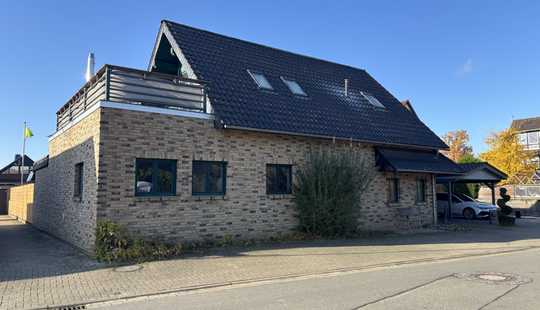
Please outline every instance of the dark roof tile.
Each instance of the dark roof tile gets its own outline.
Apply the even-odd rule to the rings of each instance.
[[[518,119],[513,121],[511,125],[511,127],[518,131],[523,131],[540,130],[540,117],[534,117],[536,118]]]
[[[346,139],[385,144],[420,146],[437,149],[447,148],[446,144],[423,123],[411,113],[393,96],[364,70],[334,63],[216,34],[171,22],[164,21],[198,78],[208,82],[208,94],[216,115],[228,127],[256,129],[268,131]],[[273,87],[274,91],[259,90],[247,71],[249,69],[258,71],[264,74]],[[279,76],[295,79],[306,93],[307,97],[293,95]],[[368,103],[360,94],[361,90],[375,96],[387,109],[377,108]],[[349,79],[349,96],[344,96],[344,79]]]

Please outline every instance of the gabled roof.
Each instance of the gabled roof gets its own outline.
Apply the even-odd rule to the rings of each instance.
[[[507,179],[507,175],[503,172],[491,165],[487,162],[481,162],[477,163],[462,163],[458,165],[463,172],[461,175],[455,176],[443,176],[437,177],[437,182],[442,183],[450,181],[454,182],[477,183],[488,183],[492,182],[496,183],[502,180]]]
[[[14,161],[13,161],[4,167],[0,169],[0,174],[4,173],[7,170],[14,166],[20,166],[22,157],[20,155],[16,155]],[[31,167],[34,163],[34,161],[26,155],[24,155],[24,165],[28,167]]]
[[[493,166],[487,162],[480,162],[476,163],[460,163],[459,165],[464,172],[468,173],[472,171],[480,169],[484,169],[501,179],[505,179],[508,177],[505,173]]]
[[[540,130],[540,117],[533,117],[535,118],[518,119],[513,121],[511,125],[511,127],[518,131],[525,131]]]
[[[196,77],[208,83],[208,96],[219,124],[225,128],[231,128],[341,139],[383,144],[411,146],[435,149],[447,149],[446,144],[412,113],[407,110],[400,102],[364,70],[289,52],[213,33],[164,20],[163,24],[172,36]],[[264,74],[272,86],[274,91],[260,90],[248,72],[249,69]],[[281,76],[296,81],[308,96],[293,95],[283,82]],[[377,98],[387,109],[382,109],[370,105],[359,92],[366,92]],[[348,79],[348,93],[345,97],[344,79]]]

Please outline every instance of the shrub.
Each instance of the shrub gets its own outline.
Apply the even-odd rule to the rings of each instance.
[[[346,236],[356,232],[357,227],[356,220],[359,214],[362,195],[373,179],[375,174],[373,167],[368,166],[360,154],[352,151],[334,152],[321,151],[308,154],[305,165],[297,171],[297,180],[295,186],[295,205],[299,215],[300,230],[309,234],[330,237]]]
[[[141,261],[155,259],[162,259],[177,256],[183,253],[183,246],[180,244],[168,244],[155,241],[148,241],[130,236],[125,228],[120,225],[110,221],[101,221],[97,223],[96,236],[96,258],[101,261],[114,262]]]

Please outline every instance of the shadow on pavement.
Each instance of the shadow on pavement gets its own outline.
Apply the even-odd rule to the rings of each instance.
[[[396,234],[378,235],[356,239],[289,242],[278,244],[264,244],[248,247],[226,247],[209,249],[200,254],[190,254],[181,259],[218,259],[222,257],[265,257],[324,256],[328,255],[339,256],[366,254],[398,254],[402,253],[451,251],[454,243],[462,251],[467,249],[462,245],[471,244],[470,250],[478,250],[476,243],[503,243],[515,241],[540,239],[540,218],[520,219],[515,227],[503,227],[489,224],[485,221],[457,221],[458,225],[462,225],[469,228],[465,231],[429,231],[410,234]],[[32,279],[78,273],[112,267],[111,265],[97,262],[70,245],[38,230],[29,225],[20,224],[13,220],[8,222],[3,220],[0,224],[0,282],[27,279]],[[507,247],[507,244],[494,244],[481,247],[486,250]],[[429,247],[437,244],[445,247]],[[423,248],[413,247],[420,245],[428,246]],[[373,246],[379,246],[387,248],[378,248]],[[335,248],[341,248],[338,252]]]

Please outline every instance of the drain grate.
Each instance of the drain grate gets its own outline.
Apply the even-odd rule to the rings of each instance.
[[[71,305],[73,306],[68,306],[53,308],[55,310],[82,310],[87,309],[86,305]]]

